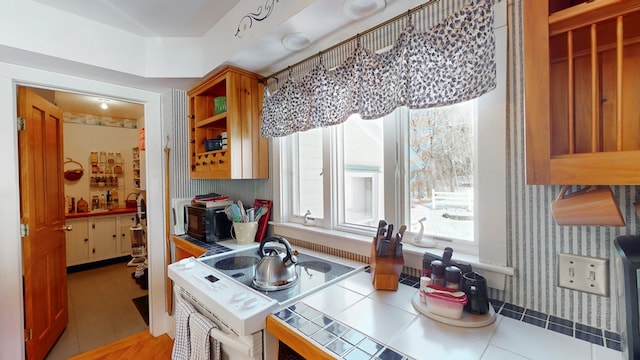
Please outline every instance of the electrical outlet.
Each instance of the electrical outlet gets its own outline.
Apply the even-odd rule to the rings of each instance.
[[[609,296],[609,260],[600,258],[587,257],[563,253],[559,253],[558,268],[558,286],[567,288],[591,293],[604,296]]]

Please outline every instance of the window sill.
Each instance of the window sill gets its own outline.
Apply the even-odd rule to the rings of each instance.
[[[307,226],[295,223],[282,223],[270,222],[269,224],[273,226],[275,234],[315,243],[336,249],[348,249],[348,251],[365,256],[370,256],[371,252],[371,237],[311,226]],[[454,251],[453,260],[469,264],[476,270],[484,275],[488,281],[489,287],[504,291],[506,276],[514,276],[514,269],[510,267],[480,262],[478,255],[468,254]],[[416,269],[422,269],[422,256],[426,252],[439,256],[442,256],[442,249],[438,248],[428,248],[418,247],[409,242],[404,242],[403,251],[406,266]]]

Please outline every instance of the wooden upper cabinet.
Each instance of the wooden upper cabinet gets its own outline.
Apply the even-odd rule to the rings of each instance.
[[[640,184],[640,0],[595,0],[590,2],[566,1],[567,6],[558,6],[556,0],[548,0],[554,3],[550,9],[549,2],[538,0],[523,0],[524,62],[525,76],[526,165],[528,184],[600,184],[605,185],[628,184]]]
[[[261,76],[233,67],[226,67],[201,83],[189,91],[190,158],[191,178],[198,179],[255,179],[268,178],[269,173],[268,150],[268,139],[260,137],[260,117],[263,93],[263,86],[257,81]],[[220,140],[210,142],[211,147],[205,145],[205,140]]]

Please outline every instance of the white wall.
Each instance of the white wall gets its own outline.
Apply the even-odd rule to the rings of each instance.
[[[78,181],[65,180],[65,196],[74,197],[77,202],[81,197],[88,202],[91,209],[91,197],[114,189],[118,191],[120,207],[124,207],[124,202],[127,195],[133,192],[132,148],[138,146],[138,129],[112,127],[70,123],[64,123],[64,156],[80,163],[84,168],[84,174]],[[102,188],[90,187],[91,167],[89,158],[92,151],[98,152],[103,151],[107,152],[120,153],[123,159],[124,172],[118,179],[118,187]],[[65,165],[65,169],[79,168],[77,164],[70,163]]]
[[[19,179],[17,145],[16,114],[16,84],[65,90],[71,90],[141,103],[145,105],[145,117],[146,145],[148,222],[150,226],[148,230],[150,267],[150,331],[155,336],[163,334],[173,325],[166,313],[164,296],[166,279],[164,218],[163,137],[161,104],[162,98],[160,94],[61,74],[43,71],[4,63],[0,63],[0,162],[2,166],[3,175],[0,179],[0,225],[4,231],[0,239],[0,301],[0,359],[24,359],[23,329],[21,240],[19,233]]]

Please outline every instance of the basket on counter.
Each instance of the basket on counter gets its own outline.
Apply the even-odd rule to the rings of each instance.
[[[133,193],[128,194],[126,199],[125,202],[126,208],[136,208],[137,206],[137,193],[133,192]],[[133,200],[130,199],[131,194],[132,195],[134,195]]]
[[[76,164],[80,166],[80,168],[71,169],[67,170],[64,171],[64,178],[67,180],[72,181],[76,181],[80,179],[83,175],[84,171],[82,164],[69,158],[66,159],[68,160],[64,162],[64,166],[68,163],[72,163]]]

